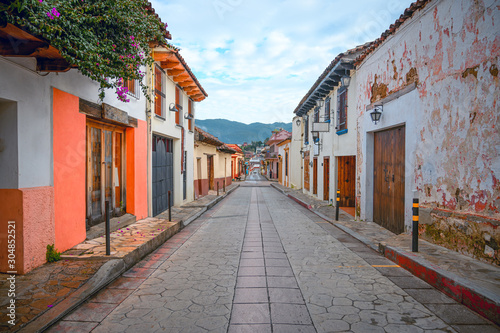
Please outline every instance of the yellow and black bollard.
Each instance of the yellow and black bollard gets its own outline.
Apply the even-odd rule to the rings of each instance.
[[[413,212],[412,239],[412,252],[418,252],[418,236],[419,216],[419,200],[420,199],[417,198],[413,199],[413,209],[412,207]]]
[[[338,188],[337,192],[336,205],[336,221],[340,220],[339,219],[339,213],[340,197],[340,191]]]

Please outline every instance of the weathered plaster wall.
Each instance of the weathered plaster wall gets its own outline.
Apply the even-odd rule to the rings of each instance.
[[[414,152],[406,162],[406,173],[412,175],[410,186],[414,187],[421,202],[422,233],[435,242],[499,265],[500,223],[500,112],[497,104],[500,96],[498,72],[500,49],[499,25],[500,21],[500,8],[495,0],[468,1],[436,0],[406,22],[358,67],[358,151],[358,193],[362,217],[368,215],[363,210],[370,193],[365,193],[369,180],[368,130],[366,106],[416,82],[418,96],[417,105],[402,105],[399,112],[408,114],[404,120],[407,130],[417,133]],[[382,120],[389,117],[384,108]]]

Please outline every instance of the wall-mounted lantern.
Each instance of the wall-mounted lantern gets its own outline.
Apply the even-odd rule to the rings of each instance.
[[[179,111],[175,104],[173,103],[172,102],[169,106],[169,111],[176,112],[178,112]]]
[[[351,77],[349,76],[343,76],[341,79],[341,83],[343,87],[348,87],[350,85]]]
[[[316,106],[321,108],[322,106],[323,108],[324,103],[325,102],[321,99],[318,99],[316,102]]]
[[[370,112],[370,116],[372,121],[376,124],[380,121],[383,110],[383,106],[382,105],[378,105],[377,107],[376,105],[372,112]]]
[[[299,119],[296,120],[296,125],[299,126],[300,126],[301,122],[301,120]]]

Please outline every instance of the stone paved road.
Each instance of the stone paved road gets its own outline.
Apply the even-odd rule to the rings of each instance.
[[[460,316],[467,319],[460,325],[450,326],[414,298],[422,296],[418,289],[429,291],[434,308],[441,306],[453,308],[457,304],[434,290],[370,250],[357,244],[341,241],[343,236],[332,226],[269,187],[241,187],[197,222],[183,230],[180,236],[169,241],[154,254],[126,273],[119,284],[110,287],[52,328],[50,332],[253,332],[453,332],[458,331],[495,332],[496,328],[465,312]],[[397,285],[410,284],[408,289]]]

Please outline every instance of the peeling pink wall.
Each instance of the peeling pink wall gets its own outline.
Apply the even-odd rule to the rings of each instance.
[[[432,210],[430,223],[444,223],[449,225],[462,224],[464,230],[473,228],[477,224],[490,225],[490,231],[479,230],[487,240],[491,237],[500,239],[500,146],[500,115],[498,103],[500,99],[500,85],[498,73],[500,50],[500,8],[495,1],[445,0],[433,1],[422,10],[417,12],[357,67],[359,131],[363,133],[362,118],[366,117],[366,106],[380,98],[400,90],[412,82],[416,82],[421,105],[417,126],[418,136],[414,164],[409,166],[415,176],[414,182],[418,191],[422,208]],[[362,148],[358,150],[358,175],[365,173]],[[363,190],[363,184],[358,180],[358,193]],[[363,145],[361,133],[358,137],[358,144]],[[494,256],[499,257],[499,250],[495,248]]]
[[[0,272],[16,271],[20,274],[24,274],[46,262],[45,254],[47,244],[54,244],[55,241],[54,234],[55,227],[54,222],[54,191],[52,187],[40,187],[36,188],[14,189],[0,189]],[[16,265],[14,270],[8,266],[7,236],[8,232],[8,221],[15,221],[15,245]]]
[[[24,274],[46,262],[46,248],[48,244],[55,244],[54,193],[54,187],[41,187],[37,188],[20,189],[23,193],[23,216],[24,258]]]

